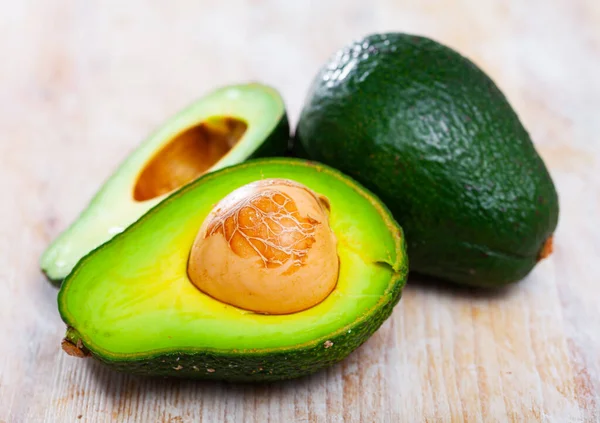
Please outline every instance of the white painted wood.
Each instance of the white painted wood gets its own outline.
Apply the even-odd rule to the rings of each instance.
[[[600,420],[600,228],[600,116],[600,3],[594,0],[516,1],[431,0],[423,2],[328,0],[318,2],[265,0],[199,1],[119,1],[32,0],[5,2],[0,15],[0,193],[0,393],[0,422],[252,422],[507,421],[594,422]],[[559,189],[562,209],[553,257],[545,261],[525,281],[494,296],[412,282],[392,317],[370,341],[341,364],[309,378],[268,386],[256,386],[150,380],[116,374],[93,362],[68,357],[59,350],[64,328],[56,310],[56,292],[38,272],[37,259],[49,241],[73,220],[111,169],[150,131],[167,116],[217,85],[248,80],[261,80],[280,88],[296,121],[310,79],[327,56],[350,39],[379,30],[400,30],[430,35],[462,51],[492,75],[518,110],[548,165]]]

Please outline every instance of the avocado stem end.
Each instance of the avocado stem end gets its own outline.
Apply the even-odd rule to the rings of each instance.
[[[552,235],[548,238],[547,238],[542,247],[538,256],[537,262],[538,260],[538,262],[546,258],[552,254],[553,250],[553,235]]]
[[[76,330],[71,327],[68,327],[67,332],[64,339],[62,340],[61,345],[62,348],[68,355],[76,357],[83,358],[87,357],[91,355],[89,351],[84,345]]]

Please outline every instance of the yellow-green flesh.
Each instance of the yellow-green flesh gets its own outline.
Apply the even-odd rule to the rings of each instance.
[[[207,175],[173,195],[148,213],[141,220],[81,261],[64,283],[59,295],[59,306],[63,320],[78,332],[86,347],[103,356],[131,357],[164,351],[217,349],[237,351],[252,349],[268,349],[293,346],[314,340],[347,326],[373,308],[395,281],[405,257],[399,257],[401,240],[399,229],[386,210],[365,191],[337,171],[298,160],[275,159],[254,161]],[[188,255],[198,230],[213,206],[234,189],[254,181],[267,178],[287,178],[298,182],[327,197],[331,204],[330,225],[338,240],[340,271],[338,283],[333,293],[317,306],[295,314],[274,316],[255,314],[220,302],[202,293],[189,280],[186,273]]]

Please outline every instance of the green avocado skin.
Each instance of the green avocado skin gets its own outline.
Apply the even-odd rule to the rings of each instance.
[[[288,142],[290,138],[290,128],[288,118],[286,113],[284,113],[277,125],[270,134],[263,142],[246,160],[257,158],[276,157],[285,156],[288,150]]]
[[[269,382],[296,378],[308,375],[341,361],[362,344],[375,332],[390,315],[395,305],[400,301],[402,289],[406,281],[407,265],[402,264],[396,276],[395,282],[373,309],[349,326],[327,338],[286,349],[224,352],[220,351],[179,352],[161,353],[141,359],[127,359],[111,360],[104,356],[91,352],[92,356],[117,371],[133,374],[207,380],[219,380],[231,382]],[[65,338],[74,345],[80,344],[80,337],[74,329],[70,328]]]
[[[503,94],[488,76],[474,64],[453,50],[427,38],[398,33],[372,35],[348,45],[332,57],[314,80],[295,135],[294,148],[297,154],[333,166],[356,179],[380,197],[390,209],[406,233],[411,270],[461,284],[490,287],[512,283],[525,277],[534,267],[544,243],[554,232],[558,219],[558,197],[551,178],[521,122]]]

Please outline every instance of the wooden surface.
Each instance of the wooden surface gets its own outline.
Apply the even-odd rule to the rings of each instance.
[[[4,2],[0,16],[0,191],[0,418],[1,422],[197,422],[246,422],[513,421],[592,422],[600,420],[600,169],[600,3],[596,0],[433,1],[417,2],[340,0],[304,1],[119,1],[32,0]],[[311,78],[327,56],[350,39],[378,30],[402,30],[431,36],[461,51],[489,72],[506,93],[529,129],[558,186],[562,208],[554,255],[520,284],[498,293],[477,293],[412,281],[392,316],[366,344],[341,364],[309,378],[270,386],[256,386],[150,380],[112,373],[94,362],[67,357],[59,348],[64,328],[56,309],[56,292],[38,271],[37,259],[50,240],[70,223],[116,164],[164,118],[217,85],[255,79],[272,84],[282,91],[295,122]]]

